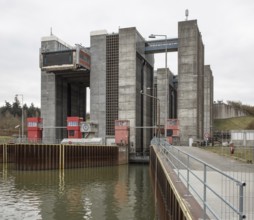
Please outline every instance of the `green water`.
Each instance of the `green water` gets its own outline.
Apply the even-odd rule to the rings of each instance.
[[[72,169],[66,170],[61,172],[57,171],[14,171],[10,166],[7,168],[0,164],[0,219],[12,220],[29,219],[33,220],[37,219],[54,220],[77,220],[82,219],[105,220],[113,220],[117,219],[122,220],[145,220],[154,219],[154,202],[153,191],[151,185],[149,170],[149,166],[133,165],[126,165],[115,167]]]

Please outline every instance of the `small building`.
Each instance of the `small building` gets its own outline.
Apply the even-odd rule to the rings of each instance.
[[[223,101],[218,101],[213,104],[214,112],[214,119],[225,119],[229,118],[238,117],[246,116],[247,114],[243,111],[240,109],[238,109],[230,105],[223,103]]]
[[[249,146],[253,147],[254,145],[254,130],[231,130],[231,140],[234,144],[236,146]]]
[[[42,118],[38,117],[30,117],[32,118],[27,118],[27,129],[28,137],[28,141],[34,141],[36,142],[41,140],[42,138]]]

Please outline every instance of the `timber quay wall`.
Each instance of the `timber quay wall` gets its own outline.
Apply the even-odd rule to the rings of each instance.
[[[93,146],[81,145],[57,145],[35,144],[0,144],[0,163],[14,163],[14,168],[17,170],[42,170],[63,169],[92,167],[113,166],[128,163],[128,152],[127,147],[92,145]]]
[[[160,153],[159,149],[155,146],[151,146],[150,151],[150,165],[151,175],[153,183],[155,196],[155,202],[158,212],[157,211],[158,219],[165,220],[194,220],[203,219],[203,210],[194,198],[194,197],[190,195],[187,189],[184,185],[178,178],[174,171],[169,165],[165,159]],[[207,215],[205,219],[209,219]]]

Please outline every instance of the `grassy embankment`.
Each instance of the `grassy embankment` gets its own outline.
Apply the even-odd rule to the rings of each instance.
[[[230,157],[236,160],[239,160],[248,163],[254,163],[254,146],[253,148],[237,147],[234,148],[234,152],[235,153],[231,154],[230,147],[216,146],[212,147],[202,147],[202,149],[218,154],[222,156]]]
[[[254,117],[252,116],[245,116],[243,117],[232,118],[226,119],[218,119],[214,120],[214,131],[220,131],[239,130],[243,130],[250,129],[254,130],[254,128],[251,127],[254,123]],[[235,147],[234,154],[231,154],[230,147],[216,146],[212,147],[207,147],[203,148],[203,149],[216,153],[220,155],[227,156],[231,157],[237,160],[241,160],[246,162],[249,163],[254,163],[254,147],[252,148],[248,147]]]
[[[11,136],[0,136],[0,143],[7,143],[13,138]]]
[[[252,116],[244,116],[242,117],[233,118],[225,119],[215,119],[214,122],[214,131],[221,131],[234,130],[238,130],[251,129],[252,122],[253,124],[254,122],[254,117]],[[252,129],[254,130],[254,126]]]

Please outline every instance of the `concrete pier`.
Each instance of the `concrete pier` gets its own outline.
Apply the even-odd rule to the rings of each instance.
[[[204,105],[204,47],[201,34],[198,28],[196,19],[191,21],[187,21],[179,22],[178,27],[178,88],[177,92],[178,96],[177,101],[178,117],[180,124],[180,141],[182,145],[187,145],[189,138],[193,138],[193,140],[198,140],[203,139]]]

